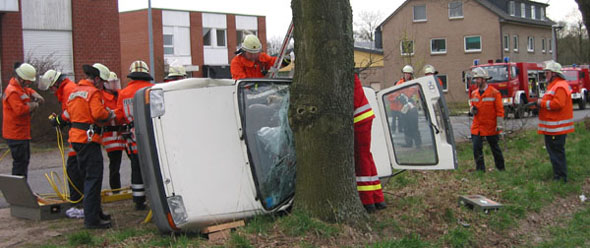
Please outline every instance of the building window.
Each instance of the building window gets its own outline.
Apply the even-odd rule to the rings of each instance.
[[[448,91],[447,76],[448,75],[443,75],[439,74],[435,76],[438,78],[441,82],[442,80],[442,86],[443,92],[447,92]]]
[[[218,29],[216,30],[217,38],[217,47],[225,47],[226,45],[226,30],[222,29]]]
[[[257,34],[256,30],[238,30],[236,31],[237,45],[238,50],[241,47],[243,40],[245,36],[250,34],[254,35],[258,35]]]
[[[433,38],[435,39],[431,39],[431,54],[444,54],[447,52],[446,45],[446,39],[442,38]]]
[[[531,5],[531,19],[536,19],[535,6],[533,5]]]
[[[548,43],[549,49],[548,47],[549,53],[552,53],[553,49],[553,46],[552,41],[553,43],[552,39],[548,39]]]
[[[545,20],[545,8],[541,7],[540,10],[540,18],[541,20]]]
[[[509,35],[504,35],[503,40],[503,45],[504,51],[508,51],[510,50],[510,46],[509,41],[510,40]]]
[[[464,48],[465,52],[478,52],[482,51],[481,38],[481,36],[468,36],[464,37]]]
[[[515,14],[515,3],[514,1],[510,1],[509,4],[509,6],[508,7],[510,16],[515,16],[516,12]]]
[[[426,8],[426,6],[424,5],[416,5],[418,6],[413,6],[413,21],[416,22],[427,21]]]
[[[209,28],[203,28],[203,45],[206,46],[211,46],[211,29]]]
[[[450,19],[459,18],[463,18],[463,14],[462,3],[461,1],[453,1],[448,4],[449,12],[449,17]]]
[[[534,37],[530,37],[529,35],[528,40],[527,51],[530,52],[534,52]]]
[[[518,52],[519,48],[518,43],[518,35],[514,35],[513,38],[513,51]]]
[[[544,37],[541,41],[542,48],[542,52],[545,53],[546,51],[546,45]]]
[[[525,3],[521,3],[521,9],[520,7],[521,13],[521,18],[526,18],[526,8]]]
[[[412,40],[404,40],[400,42],[400,47],[401,55],[404,56],[409,56],[414,55],[414,41]]]
[[[171,34],[164,34],[163,37],[164,55],[173,55],[174,53],[174,44],[173,35]]]

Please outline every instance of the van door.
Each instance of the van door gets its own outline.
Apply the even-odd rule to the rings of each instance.
[[[458,165],[452,128],[445,100],[439,85],[433,76],[419,78],[378,92],[377,97],[380,118],[384,131],[384,138],[388,149],[391,166],[395,169],[430,170],[456,169]],[[393,122],[397,120],[402,133],[392,132]]]

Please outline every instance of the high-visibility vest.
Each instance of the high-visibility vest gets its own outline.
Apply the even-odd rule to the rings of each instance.
[[[62,111],[65,111],[67,106],[67,101],[69,96],[76,87],[76,83],[73,82],[67,78],[64,78],[64,79],[55,93],[56,96],[58,100],[61,104]]]
[[[74,127],[74,124],[79,123],[94,125],[100,122],[105,121],[109,118],[110,114],[105,108],[102,102],[102,97],[98,89],[88,80],[85,79],[80,81],[75,89],[69,96],[67,102],[67,108],[62,115],[65,120],[69,120],[73,125],[69,131],[69,137],[68,141],[71,143],[89,143],[87,134],[87,130]],[[95,132],[91,137],[91,142],[101,143],[101,135]]]
[[[354,85],[355,83],[354,90],[354,124],[357,125],[363,123],[367,121],[376,118],[373,111],[364,93],[361,82],[355,73]]]
[[[116,119],[112,119],[109,123],[105,124],[104,129],[102,135],[102,144],[107,152],[110,152],[120,150],[124,150],[126,146],[126,140],[121,136],[122,130],[122,125],[117,125]],[[116,109],[117,103],[117,96],[106,91],[103,90],[101,91],[105,107],[112,109]],[[115,131],[111,129],[120,129]]]
[[[473,118],[471,129],[471,135],[490,136],[500,134],[497,130],[497,117],[504,117],[504,111],[501,94],[497,89],[488,86],[481,96],[478,89],[471,92],[470,105],[476,107],[478,112]]]
[[[4,139],[21,140],[30,140],[31,136],[30,132],[31,128],[30,126],[31,118],[30,109],[27,103],[32,102],[30,97],[35,91],[29,88],[23,88],[15,78],[11,78],[8,85],[5,90],[2,100],[3,106],[3,120],[2,135]]]
[[[123,89],[119,91],[119,95],[117,101],[117,108],[115,111],[119,123],[131,124],[134,120],[133,109],[133,98],[136,92],[141,89],[146,87],[150,87],[155,85],[147,81],[139,80],[133,80]],[[129,147],[131,153],[137,154],[137,146],[136,142],[132,139],[126,141]],[[134,136],[134,128],[132,128],[131,131]]]
[[[548,89],[549,89],[544,95],[539,106],[539,116],[538,133],[548,135],[560,135],[574,132],[573,111],[573,105],[571,97],[571,89],[565,80],[559,78],[554,80],[549,84]],[[557,93],[562,89],[565,93],[565,97],[561,94]]]
[[[270,56],[262,51],[259,55],[258,61],[253,61],[249,60],[242,55],[241,54],[234,57],[231,62],[230,69],[232,75],[232,79],[255,78],[261,78],[265,76],[263,71],[268,71],[274,64],[277,58]]]

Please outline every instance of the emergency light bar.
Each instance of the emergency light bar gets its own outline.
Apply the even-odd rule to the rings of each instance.
[[[473,65],[476,66],[479,64],[479,59],[474,59],[473,61]]]

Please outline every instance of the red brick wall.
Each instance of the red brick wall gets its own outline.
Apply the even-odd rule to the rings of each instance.
[[[203,51],[204,50],[202,36],[202,12],[190,12],[190,29],[191,45],[191,49],[192,65],[199,65],[199,72],[193,72],[192,77],[203,77],[202,68],[204,62],[204,58]]]
[[[154,60],[155,66],[154,73],[156,82],[163,82],[163,78],[165,77],[164,59],[163,42],[163,33],[162,14],[162,10],[158,9],[152,9],[152,24],[153,32],[154,54]],[[148,54],[148,60],[145,61],[149,64],[149,51]]]
[[[266,28],[266,24],[265,17],[263,16],[259,16],[258,18],[257,16],[258,26],[258,36],[261,42],[263,47],[263,51],[267,51],[267,45]]]
[[[16,61],[23,62],[24,58],[22,28],[22,20],[20,12],[9,12],[0,14],[0,48],[2,79],[2,89],[5,88],[13,74],[13,66]]]
[[[85,64],[101,63],[120,76],[121,74],[121,55],[119,27],[118,0],[104,0],[100,1],[86,0],[72,0],[72,26],[73,54],[75,78],[77,81],[85,77],[81,66]]]
[[[227,22],[226,20],[227,26],[227,42],[228,56],[228,60],[231,64],[231,61],[235,55],[236,48],[237,44],[236,21],[235,15],[231,14],[226,14]]]

